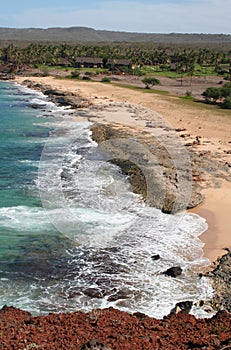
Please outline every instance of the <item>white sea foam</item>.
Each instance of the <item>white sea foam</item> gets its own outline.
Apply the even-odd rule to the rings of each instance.
[[[50,225],[49,219],[46,214],[43,208],[35,207],[19,206],[14,207],[6,207],[0,208],[0,223],[2,227],[11,228],[17,231],[24,231],[22,232],[28,231],[30,232],[34,230],[38,230],[41,231],[49,225]]]
[[[18,162],[22,164],[24,164],[38,168],[39,164],[39,161],[29,160],[19,160]]]
[[[32,95],[39,97],[44,98],[42,99],[47,99],[47,96],[42,93],[43,92],[33,90],[24,85],[18,84],[19,83],[14,83],[14,84],[18,89],[21,93],[22,91],[22,98],[24,97],[24,93],[28,94],[30,96],[34,96]]]
[[[85,252],[81,247],[70,249],[69,263],[65,267],[67,272],[63,280],[61,267],[60,277],[56,276],[55,280],[48,283],[28,281],[29,286],[25,293],[23,298],[16,298],[16,305],[37,312],[38,308],[42,313],[54,310],[59,311],[70,311],[75,309],[90,310],[96,307],[106,307],[113,306],[129,312],[141,311],[151,316],[160,318],[169,313],[177,302],[187,300],[196,301],[209,299],[212,294],[212,289],[206,278],[199,278],[195,273],[209,262],[202,257],[202,244],[199,239],[195,238],[205,227],[204,221],[197,217],[197,225],[191,234],[195,217],[187,213],[182,220],[180,230],[166,229],[165,225],[168,221],[160,211],[148,208],[139,214],[137,220],[132,216],[123,214],[111,215],[83,208],[76,211],[76,233],[70,231],[70,237],[77,238],[80,244],[83,238]],[[16,228],[21,227],[23,232],[30,229],[43,231],[49,223],[42,210],[21,207],[9,209],[5,212],[5,223]],[[168,268],[174,266],[181,266],[184,274],[176,279],[164,276],[163,272]],[[105,297],[97,299],[86,296],[83,291],[90,288],[94,288],[99,291],[108,290]],[[68,226],[69,222],[62,216],[62,212],[57,210],[56,217]],[[200,309],[194,309],[194,313],[203,317],[209,317],[207,313]],[[160,253],[161,259],[153,262],[151,255]],[[109,300],[116,292],[121,294],[114,300]],[[8,286],[2,295],[7,299]],[[18,291],[25,287],[18,285],[14,287]],[[34,256],[40,266],[39,257]],[[38,299],[33,300],[35,292]],[[184,231],[183,237],[178,231]],[[85,240],[88,231],[88,241]]]

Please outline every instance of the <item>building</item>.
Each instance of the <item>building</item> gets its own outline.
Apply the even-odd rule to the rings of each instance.
[[[103,60],[102,58],[84,57],[77,57],[75,61],[75,67],[78,68],[103,68]]]
[[[106,64],[106,67],[110,69],[120,69],[125,67],[130,68],[131,68],[131,64],[130,60],[122,59],[109,59]]]

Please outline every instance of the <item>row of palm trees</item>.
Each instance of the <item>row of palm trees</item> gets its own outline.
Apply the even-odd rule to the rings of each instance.
[[[117,59],[122,58],[129,59],[131,63],[137,66],[150,65],[150,66],[161,65],[169,65],[171,62],[175,62],[176,68],[180,71],[184,71],[188,73],[193,72],[195,64],[206,65],[212,65],[216,66],[230,61],[231,50],[228,52],[224,52],[206,49],[193,50],[193,49],[174,52],[173,50],[159,49],[152,45],[128,45],[70,45],[66,44],[56,45],[48,45],[32,43],[25,47],[20,48],[11,44],[7,47],[1,49],[0,60],[4,63],[12,63],[18,67],[25,65],[30,66],[39,65],[41,64],[53,66],[59,65],[66,61],[69,65],[74,67],[76,58],[81,56],[86,57],[99,57],[104,58],[105,62],[108,59]]]

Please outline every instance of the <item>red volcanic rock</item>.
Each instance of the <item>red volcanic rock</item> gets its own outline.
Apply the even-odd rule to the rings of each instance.
[[[94,338],[96,344],[101,344],[102,349],[110,348],[114,350],[153,350],[157,349],[168,350],[187,350],[192,349],[221,350],[231,344],[231,314],[221,310],[217,315],[210,319],[197,319],[193,316],[182,312],[178,314],[172,314],[161,320],[154,319],[139,313],[132,315],[126,313],[112,308],[101,310],[94,310],[89,313],[77,312],[66,314],[50,314],[46,316],[33,317],[30,313],[11,307],[4,307],[0,312],[0,349],[6,350],[33,349],[58,350],[86,349]],[[92,349],[98,349],[94,344]]]

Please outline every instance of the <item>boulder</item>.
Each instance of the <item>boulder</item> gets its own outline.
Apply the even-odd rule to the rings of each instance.
[[[192,301],[185,301],[177,303],[173,309],[172,308],[171,313],[177,313],[181,311],[186,312],[184,313],[189,313],[192,307],[193,303]]]
[[[168,269],[164,272],[165,275],[173,277],[177,277],[177,276],[181,275],[182,271],[183,271],[181,267],[177,266],[176,267],[172,267]]]
[[[91,288],[87,288],[82,292],[87,296],[88,296],[92,298],[103,298],[105,296],[106,292],[105,290],[101,290],[96,288],[90,287]]]
[[[31,108],[36,109],[44,109],[46,106],[46,104],[33,104],[33,103],[29,105]]]
[[[155,254],[151,256],[151,259],[155,261],[160,259],[161,258],[159,254]]]
[[[64,93],[63,92],[52,89],[48,89],[44,91],[45,96],[46,95],[59,96],[64,96]]]

